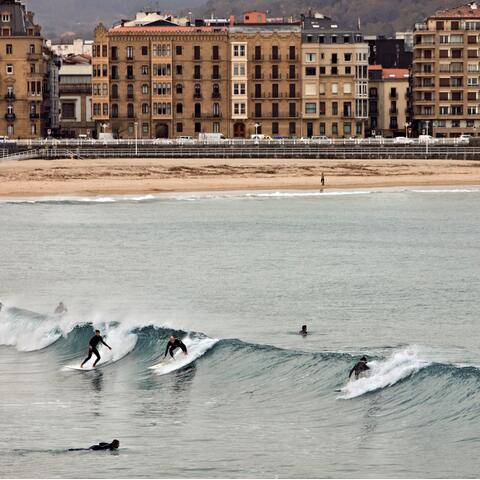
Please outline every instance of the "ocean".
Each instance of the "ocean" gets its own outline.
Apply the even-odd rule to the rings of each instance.
[[[480,279],[480,191],[479,187],[308,192],[253,192],[81,198],[21,199],[0,200],[1,300],[0,325],[0,477],[172,477],[249,477],[478,477],[479,467],[480,362],[478,335]],[[102,358],[96,371],[71,370],[86,356],[88,341],[98,327],[113,351],[100,347]],[[186,341],[191,362],[180,369],[169,363],[150,369],[162,361],[168,337],[172,334]],[[369,356],[370,376],[347,384],[348,371],[363,354]],[[121,441],[117,452],[67,451],[114,439]],[[64,316],[52,314],[61,300],[69,310]],[[297,335],[302,324],[308,325],[309,336]]]

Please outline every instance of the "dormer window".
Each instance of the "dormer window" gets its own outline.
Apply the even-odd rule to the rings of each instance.
[[[2,22],[6,23],[10,22],[11,19],[10,14],[6,13],[3,13],[2,16]]]

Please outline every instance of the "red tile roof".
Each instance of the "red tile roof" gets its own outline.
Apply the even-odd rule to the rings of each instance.
[[[409,70],[407,69],[394,69],[390,68],[388,69],[383,69],[383,78],[386,79],[404,79],[409,77]]]
[[[463,18],[467,19],[472,18],[480,18],[480,5],[475,2],[470,2],[470,3],[460,6],[449,9],[441,10],[437,11],[431,18],[447,19],[454,18]]]

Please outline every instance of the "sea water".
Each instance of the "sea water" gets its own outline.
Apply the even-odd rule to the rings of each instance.
[[[367,190],[336,192],[268,192],[5,200],[0,203],[0,300],[5,304],[0,314],[0,477],[10,477],[477,477],[479,470],[480,358],[478,329],[480,281],[480,188],[444,188],[428,189]],[[188,339],[192,362],[184,368],[158,371],[148,368],[161,362],[169,334]],[[94,328],[100,328],[112,350],[100,349],[102,357],[98,370],[81,372],[66,368],[81,363]],[[348,385],[346,379],[351,367],[363,354],[369,355],[371,375]],[[119,452],[66,451],[119,438]],[[59,317],[52,313],[59,301],[65,302],[69,313]],[[303,338],[296,332],[306,323],[311,334]]]

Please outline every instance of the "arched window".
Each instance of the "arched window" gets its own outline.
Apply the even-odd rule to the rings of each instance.
[[[197,84],[194,85],[194,97],[197,98],[201,98],[201,85],[197,83]]]
[[[212,87],[212,97],[215,98],[220,98],[220,88],[218,83],[214,83]]]
[[[143,103],[142,106],[142,113],[144,114],[148,114],[149,112],[149,104],[147,103]]]
[[[133,84],[128,84],[127,87],[127,98],[132,99],[133,99],[134,95],[134,89]]]
[[[112,84],[111,89],[111,94],[112,98],[117,99],[118,97],[118,84]]]
[[[218,103],[213,103],[213,116],[215,117],[219,117],[220,115],[220,104]]]
[[[177,84],[176,87],[176,93],[178,94],[182,94],[183,92],[183,85],[181,84]]]
[[[128,103],[127,106],[127,114],[128,118],[133,118],[135,116],[134,111],[134,104],[130,103]]]
[[[180,113],[179,114],[183,113],[183,104],[181,103],[177,103],[176,106],[176,113]]]
[[[115,104],[112,104],[111,110],[112,118],[118,118],[118,104],[114,103]]]
[[[199,103],[195,103],[194,106],[194,116],[198,118],[201,117],[201,104]]]

